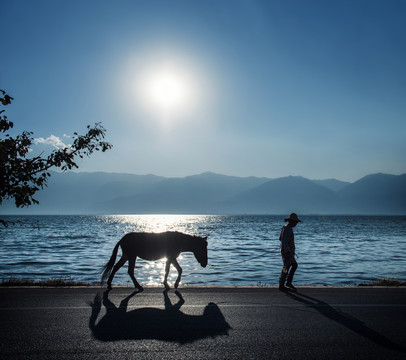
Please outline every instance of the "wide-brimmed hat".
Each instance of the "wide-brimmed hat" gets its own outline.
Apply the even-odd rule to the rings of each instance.
[[[301,222],[301,221],[298,217],[296,213],[291,213],[289,217],[284,219],[284,221],[290,221]]]

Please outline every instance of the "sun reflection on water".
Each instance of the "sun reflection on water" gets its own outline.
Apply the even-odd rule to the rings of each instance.
[[[106,216],[108,222],[124,225],[124,232],[152,232],[157,233],[167,231],[178,231],[197,235],[196,233],[198,229],[197,224],[201,223],[208,216],[202,215],[182,215],[166,214],[162,215],[158,214],[152,215],[112,215]]]

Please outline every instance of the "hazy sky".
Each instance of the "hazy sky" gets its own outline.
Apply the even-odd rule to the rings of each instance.
[[[14,121],[16,131],[31,130],[37,140],[34,152],[71,142],[67,136],[76,131],[84,133],[88,124],[101,122],[107,131],[107,140],[115,146],[112,151],[94,156],[81,162],[80,171],[101,171],[159,175],[175,177],[210,171],[229,175],[278,177],[298,174],[313,179],[335,178],[352,182],[370,173],[381,172],[395,174],[406,173],[406,0],[293,1],[285,0],[194,0],[40,1],[0,0],[0,20],[2,31],[0,50],[0,86],[16,99],[6,109],[9,120]]]

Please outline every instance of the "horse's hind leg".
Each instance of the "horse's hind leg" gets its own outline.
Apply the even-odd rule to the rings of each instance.
[[[110,289],[112,288],[111,284],[114,276],[117,271],[124,265],[127,260],[127,257],[124,255],[122,255],[122,256],[118,262],[115,265],[108,279],[107,283],[108,289]]]
[[[144,290],[142,286],[139,284],[134,275],[134,271],[135,267],[136,258],[132,259],[130,259],[129,262],[128,273],[131,278],[133,282],[135,287],[138,288],[139,291],[143,291]]]

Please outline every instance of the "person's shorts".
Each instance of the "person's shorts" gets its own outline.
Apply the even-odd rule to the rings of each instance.
[[[288,269],[292,264],[296,263],[296,258],[295,260],[294,254],[286,253],[282,253],[282,258],[284,266],[286,266]]]

